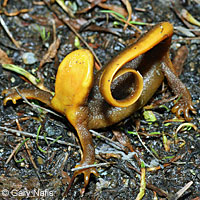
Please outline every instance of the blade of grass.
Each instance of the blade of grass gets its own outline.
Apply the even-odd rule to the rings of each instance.
[[[37,146],[40,151],[46,154],[48,152],[44,150],[39,146],[38,141],[41,128],[41,124],[38,128],[37,132],[36,141]]]
[[[23,68],[16,65],[10,64],[2,64],[2,67],[5,69],[13,71],[23,76],[27,79],[34,85],[40,89],[48,92],[52,92],[48,90],[43,84],[40,80],[24,69]]]
[[[24,139],[20,145],[18,147],[15,153],[14,158],[14,159],[16,163],[20,163],[23,162],[24,158],[23,158],[19,160],[16,159],[16,155],[24,144],[25,144],[26,141],[30,140],[30,138],[25,138],[27,139]]]
[[[124,20],[126,20],[126,18],[124,16],[117,12],[112,10],[102,10],[99,12],[106,13],[111,13],[119,17]]]
[[[5,69],[7,69],[15,72],[22,75],[28,79],[32,84],[36,85],[41,81],[35,77],[27,71],[24,69],[16,65],[10,64],[2,64],[2,67]]]
[[[58,136],[55,140],[50,143],[50,145],[56,143],[61,137],[62,139],[62,136]]]
[[[145,175],[146,173],[145,166],[144,162],[141,162],[141,177],[140,190],[137,196],[136,200],[141,200],[143,197],[145,193],[146,186]]]

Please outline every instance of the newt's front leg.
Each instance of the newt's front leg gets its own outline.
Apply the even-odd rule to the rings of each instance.
[[[42,102],[48,106],[51,107],[51,100],[53,96],[52,97],[51,93],[37,89],[19,89],[18,91],[13,89],[8,90],[6,89],[2,91],[2,95],[6,95],[6,96],[3,101],[3,104],[6,105],[7,101],[11,100],[14,103],[12,104],[16,104],[16,101],[23,98],[21,97],[23,97],[27,99],[34,99],[38,100]]]
[[[95,151],[92,140],[92,136],[88,129],[88,107],[86,106],[78,106],[80,107],[72,106],[74,107],[70,107],[67,109],[66,116],[72,125],[73,125],[77,132],[82,148],[83,153],[82,156],[81,161],[77,166],[76,164],[76,168],[94,164],[95,162]],[[98,176],[98,173],[94,167],[89,167],[91,168],[82,169],[75,171],[74,176],[76,176],[83,173],[84,175],[84,188],[87,186],[89,181],[90,175],[92,173],[97,176]]]

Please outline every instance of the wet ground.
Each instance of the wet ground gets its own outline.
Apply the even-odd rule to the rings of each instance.
[[[200,108],[199,104],[200,98],[200,54],[199,49],[200,43],[199,32],[190,35],[180,32],[178,27],[186,27],[185,25],[174,11],[171,1],[142,1],[130,1],[133,10],[132,19],[150,24],[156,24],[162,21],[169,21],[175,26],[175,32],[172,38],[171,57],[174,58],[177,50],[180,46],[186,46],[189,50],[180,79],[187,87],[191,94],[197,113],[196,115],[191,114],[193,119],[185,129],[177,130],[184,122],[170,120],[176,117],[170,110],[173,106],[173,100],[163,104],[161,108],[156,107],[151,110],[156,118],[155,122],[148,122],[144,117],[144,108],[120,123],[104,129],[96,131],[106,137],[118,141],[114,138],[113,131],[119,130],[120,138],[128,137],[132,147],[137,150],[138,156],[146,163],[146,180],[147,186],[143,199],[176,199],[172,196],[192,180],[193,184],[189,188],[179,199],[184,200],[198,199],[200,195]],[[65,190],[73,174],[71,170],[80,160],[80,148],[76,133],[65,117],[59,117],[28,105],[21,100],[14,106],[10,101],[7,106],[3,106],[3,95],[0,99],[0,126],[16,130],[20,130],[37,135],[38,128],[41,124],[40,135],[45,135],[54,139],[63,136],[58,139],[75,145],[58,144],[55,140],[51,145],[50,140],[37,140],[31,136],[18,136],[10,131],[0,130],[0,183],[1,199],[30,199],[26,191],[32,191],[33,199],[62,199]],[[74,18],[70,17],[56,3],[51,5],[53,11],[42,1],[18,1],[12,0],[3,8],[1,0],[1,16],[13,37],[18,43],[18,47],[13,43],[3,27],[0,28],[0,47],[11,59],[13,63],[38,76],[37,72],[40,62],[54,40],[53,24],[55,24],[56,32],[56,37],[60,39],[60,45],[53,57],[51,62],[46,62],[39,70],[40,74],[44,80],[44,84],[49,90],[54,91],[55,77],[58,65],[67,54],[81,46],[86,48],[82,42],[75,45],[75,35],[71,30],[61,19],[67,19],[93,49],[103,66],[115,55],[132,42],[139,34],[133,27],[129,26],[124,30],[124,24],[110,15],[100,12],[103,8],[97,6],[80,14],[75,14]],[[99,177],[92,176],[84,195],[81,196],[80,192],[83,187],[83,176],[78,176],[64,199],[136,199],[140,189],[140,168],[134,158],[125,159],[127,152],[130,156],[130,151],[114,148],[108,141],[96,136],[92,136],[96,149],[96,163],[112,163],[107,166],[98,168]],[[23,88],[35,88],[32,84],[16,73],[1,68],[0,91],[14,87]],[[169,99],[173,94],[165,81],[148,104],[164,98]],[[187,10],[199,21],[200,5],[199,1],[188,1],[182,5]],[[92,4],[81,0],[77,0],[69,3],[68,5],[72,11],[82,10]],[[117,5],[125,10],[126,8],[122,2],[112,0],[105,3],[111,5]],[[10,16],[5,12],[14,13],[23,9],[29,9],[23,13],[19,13],[15,16]],[[136,25],[143,32],[149,29],[149,25]],[[140,137],[134,134],[137,124],[140,123],[139,133]],[[171,149],[167,151],[163,143],[163,138],[167,139],[167,146]],[[25,57],[27,52],[31,52],[31,59],[27,61]],[[28,151],[23,142],[28,137]],[[19,144],[23,145],[10,157]],[[153,171],[147,171],[154,166],[160,167]],[[45,106],[34,100],[34,104]],[[109,154],[101,153],[105,149]],[[60,12],[57,16],[53,10]],[[45,34],[42,40],[42,30]],[[145,148],[149,149],[151,153]]]

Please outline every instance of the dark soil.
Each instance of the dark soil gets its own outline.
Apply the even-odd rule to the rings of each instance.
[[[161,166],[161,168],[153,172],[146,172],[146,180],[147,186],[143,199],[153,199],[156,195],[158,199],[176,199],[173,195],[191,181],[193,182],[189,189],[181,196],[181,200],[199,199],[200,195],[200,134],[199,130],[200,124],[200,61],[200,42],[198,34],[192,39],[176,30],[172,38],[171,57],[174,57],[178,47],[186,45],[189,51],[187,60],[180,78],[190,91],[197,114],[191,114],[192,118],[191,123],[196,126],[198,130],[188,129],[179,132],[175,141],[175,131],[183,122],[172,122],[166,125],[165,121],[176,117],[170,110],[173,106],[173,101],[163,104],[169,109],[161,108],[156,108],[152,110],[158,121],[150,123],[145,120],[143,114],[144,110],[139,111],[120,123],[102,130],[96,130],[107,138],[114,139],[112,130],[119,130],[129,138],[132,146],[137,150],[139,157],[146,163],[146,168],[154,166]],[[17,126],[17,120],[23,131],[37,135],[38,126],[42,126],[40,135],[47,134],[47,136],[56,139],[59,135],[61,140],[74,144],[76,146],[69,146],[55,142],[49,145],[43,140],[37,141],[33,137],[27,142],[30,153],[37,168],[34,168],[24,144],[14,156],[7,164],[6,162],[16,146],[21,143],[24,139],[11,132],[1,130],[0,145],[0,199],[31,199],[27,192],[32,191],[32,199],[62,199],[64,192],[73,173],[71,169],[80,161],[80,149],[76,133],[73,128],[64,117],[58,117],[34,108],[19,100],[15,106],[10,101],[5,108],[3,102],[3,95],[0,99],[0,126],[20,130]],[[52,19],[55,21],[57,37],[61,38],[61,44],[53,61],[44,65],[40,71],[44,79],[44,83],[47,88],[54,92],[54,85],[57,68],[62,59],[70,52],[76,49],[74,42],[75,36],[69,27],[57,18],[54,12],[48,8],[46,4],[39,5],[40,1],[13,0],[8,2],[6,7],[1,7],[1,11],[5,10],[10,13],[23,9],[31,9],[26,13],[22,13],[16,16],[8,16],[0,14],[13,36],[20,44],[21,49],[16,48],[2,27],[0,29],[0,48],[12,59],[13,63],[23,68],[37,76],[36,71],[42,58],[53,41]],[[140,189],[140,167],[134,159],[126,160],[120,155],[125,155],[123,149],[117,150],[103,139],[94,136],[93,140],[96,148],[96,163],[113,162],[109,167],[98,167],[99,177],[92,176],[83,196],[79,193],[83,187],[83,176],[78,176],[75,180],[65,199],[107,199],[135,199]],[[79,33],[93,48],[100,61],[104,65],[114,56],[128,45],[138,34],[130,25],[124,32],[123,25],[114,26],[113,22],[117,20],[111,16],[107,18],[105,13],[99,11],[103,9],[97,6],[81,15],[75,14],[75,19],[82,18],[86,21],[97,26],[107,28],[115,28],[116,34],[99,31],[83,30]],[[130,0],[135,18],[139,21],[155,24],[162,21],[169,21],[176,27],[181,26],[187,28],[171,8],[171,1],[150,1],[144,0],[136,1]],[[1,69],[0,91],[17,86],[21,88],[35,88],[16,73]],[[194,1],[187,1],[182,6],[186,9],[199,21],[200,5]],[[147,105],[164,97],[171,98],[173,94],[165,81],[165,92],[160,88]],[[145,146],[153,152],[158,152],[156,160],[143,146],[136,135],[130,133],[135,131],[135,125],[140,121],[140,136]],[[32,65],[25,64],[22,58],[25,52],[33,52],[37,60]],[[41,38],[37,27],[45,28],[46,33],[50,31],[50,36],[44,43]],[[91,4],[82,0],[70,1],[76,5],[79,11]],[[58,11],[72,22],[72,20],[56,3],[52,5],[54,10]],[[170,150],[166,152],[163,145],[163,132],[170,143]],[[125,8],[121,1],[109,0],[105,4],[113,4]],[[104,150],[112,151],[114,156],[106,158],[105,154],[97,153]],[[137,25],[144,32],[150,27]],[[151,136],[151,132],[158,132],[159,134]],[[173,162],[169,161],[175,156],[177,160]],[[136,8],[145,9],[139,12]],[[164,163],[170,163],[166,168]],[[40,102],[32,101],[43,106]],[[85,48],[84,44],[80,42],[81,46]],[[9,191],[8,196],[4,189]],[[40,148],[46,151],[44,153]],[[161,160],[160,164],[157,159]],[[33,191],[41,193],[33,193]]]

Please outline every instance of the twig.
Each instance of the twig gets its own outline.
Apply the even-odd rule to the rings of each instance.
[[[200,40],[200,37],[191,37],[193,38],[189,37],[187,38],[181,38],[172,40],[172,44],[174,42],[178,42],[184,40],[182,41],[191,40]]]
[[[10,13],[9,13],[5,10],[1,13],[5,14],[7,16],[11,17],[16,16],[22,13],[26,13],[31,11],[33,9],[21,9],[21,10]]]
[[[137,136],[139,140],[144,147],[150,155],[152,155],[154,158],[155,159],[159,162],[162,162],[155,157],[155,156],[147,147],[143,142],[141,138],[137,132]]]
[[[37,167],[34,161],[33,156],[32,156],[29,148],[27,142],[25,142],[25,145],[27,153],[29,156],[29,158],[32,164],[36,171],[37,171],[38,168]],[[18,119],[16,119],[16,123],[19,130],[20,131],[22,131],[22,129],[19,123]],[[23,135],[22,137],[24,141],[26,139]]]
[[[197,126],[193,125],[195,124],[189,123],[183,123],[180,125],[179,126],[176,130],[175,132],[176,134],[184,127],[192,127],[196,132],[198,130]]]
[[[193,181],[191,181],[188,183],[176,193],[177,199],[182,196],[183,193],[188,189],[189,189],[189,188],[193,183]]]
[[[3,7],[6,7],[7,5],[8,0],[4,0],[3,3]]]
[[[126,8],[128,12],[128,18],[126,22],[128,22],[124,25],[124,29],[125,31],[127,27],[129,22],[131,19],[132,12],[132,8],[130,3],[129,0],[122,0],[122,1],[126,7]]]
[[[56,1],[59,5],[70,17],[74,18],[74,14],[73,13],[65,4],[63,0],[56,0]]]
[[[110,142],[109,145],[113,146],[115,149],[120,150],[120,151],[124,149],[124,146],[119,143],[117,143],[110,139],[104,136],[93,130],[88,130],[95,135],[100,137]],[[137,154],[136,151],[134,151],[130,153],[127,155],[123,153],[123,151],[121,152],[116,152],[121,155],[123,160],[130,160],[133,155],[134,157],[140,166],[141,161],[140,160],[140,159]]]
[[[66,162],[69,156],[69,154],[70,153],[66,152],[65,153],[64,159],[60,167],[60,171],[62,171],[64,169],[65,165]]]
[[[106,163],[102,163],[90,165],[86,165],[81,167],[73,168],[72,167],[71,171],[75,171],[84,169],[94,167],[106,166],[107,165],[115,164],[115,162],[108,162]]]
[[[121,21],[126,24],[134,28],[135,29],[141,34],[142,32],[138,27],[133,24],[132,24],[125,20],[121,18],[120,18],[112,13],[110,13],[111,15],[120,21]]]
[[[12,34],[9,30],[2,17],[1,16],[0,14],[0,22],[2,26],[12,41],[15,45],[16,47],[20,49],[21,48],[18,42],[13,38]]]
[[[53,33],[53,41],[56,41],[57,38],[56,33],[56,27],[55,20],[52,19],[52,23]]]
[[[0,125],[0,129],[6,131],[13,133],[14,133],[18,136],[21,136],[22,135],[27,137],[36,138],[37,136],[36,134],[26,132],[22,131],[20,131],[13,129],[1,126]],[[75,147],[80,148],[79,146],[63,141],[59,140],[56,141],[56,142],[60,144],[71,146]],[[51,141],[55,141],[56,140],[53,138],[41,136],[38,136],[39,140],[40,139],[44,140],[46,139]]]
[[[124,146],[118,143],[117,143],[110,139],[104,136],[93,130],[89,130],[91,133],[104,139],[110,142],[110,145],[119,150],[123,149],[124,147]]]
[[[62,18],[61,12],[60,14],[57,10],[53,9],[51,5],[45,0],[43,0],[50,10],[55,13],[59,20],[60,20],[68,26],[77,37],[81,40],[92,53],[94,56],[96,60],[99,64],[101,67],[102,69],[102,65],[100,61],[94,51],[83,38],[73,27],[63,16]]]
[[[5,163],[7,165],[15,154],[17,150],[21,144],[22,143],[18,143],[16,147],[14,148],[12,152],[8,158]]]

